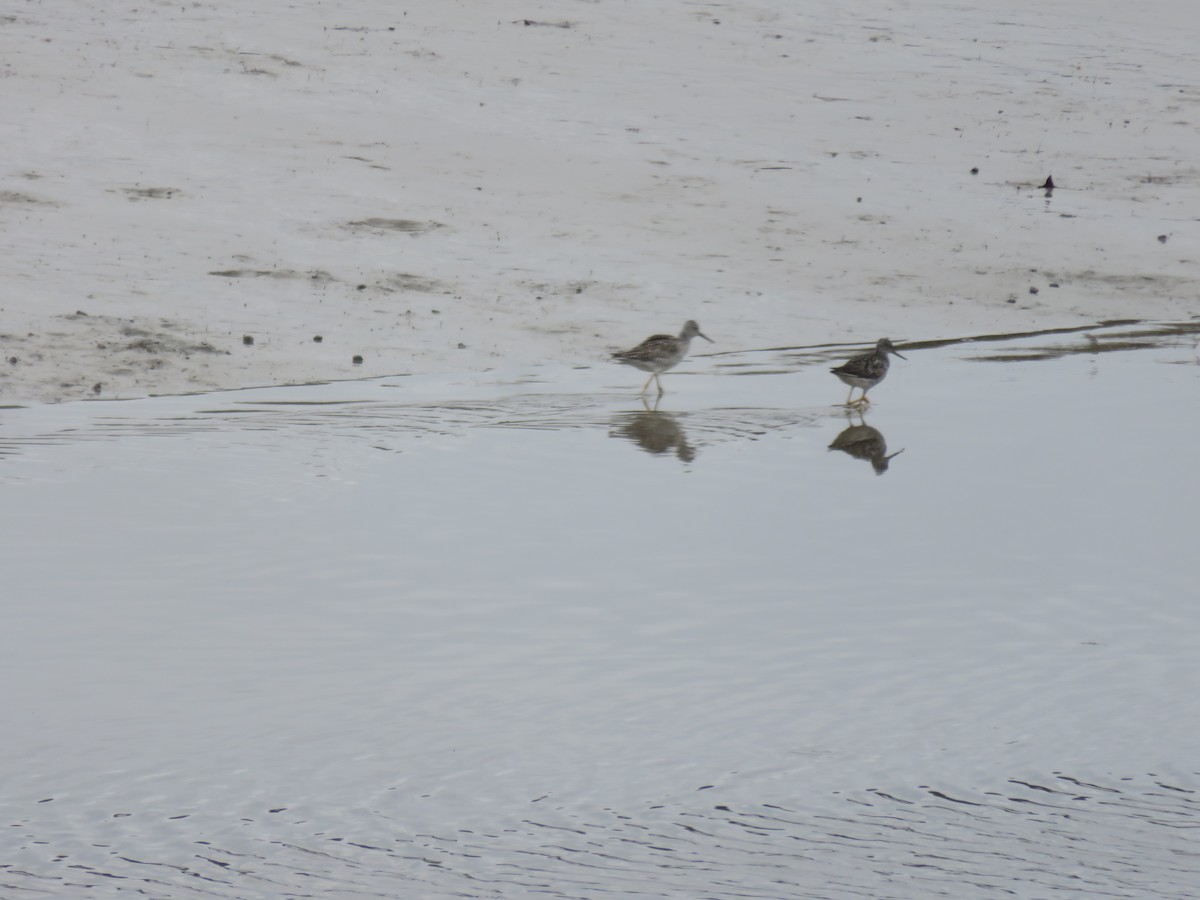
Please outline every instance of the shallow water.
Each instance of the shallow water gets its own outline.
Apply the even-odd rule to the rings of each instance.
[[[5,585],[0,662],[6,681],[0,896],[305,897],[758,897],[1185,896],[1196,882],[1200,671],[1194,554],[1200,365],[1196,327],[1131,323],[1081,332],[909,345],[863,419],[834,407],[845,389],[825,370],[847,347],[791,348],[693,358],[669,375],[657,411],[637,400],[638,374],[608,366],[496,376],[428,377],[0,411],[0,479]]]

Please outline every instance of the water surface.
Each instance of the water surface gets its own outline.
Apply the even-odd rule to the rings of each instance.
[[[835,407],[845,390],[827,371],[849,348],[795,348],[697,357],[667,376],[658,407],[638,400],[636,374],[612,366],[467,377],[428,377],[0,411],[5,707],[0,896],[437,897],[1184,896],[1194,884],[1200,670],[1194,565],[1200,359],[1194,327],[1130,323],[1080,332],[910,345],[862,418]]]

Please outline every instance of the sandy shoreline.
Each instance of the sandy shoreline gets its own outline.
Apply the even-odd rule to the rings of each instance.
[[[280,18],[270,10],[118,4],[101,16],[84,2],[24,7],[0,23],[9,51],[0,82],[12,149],[0,178],[0,228],[5,244],[0,311],[0,404],[120,397],[425,372],[508,370],[538,363],[602,363],[610,351],[696,317],[721,351],[836,341],[913,340],[1080,325],[1118,317],[1178,321],[1196,315],[1197,102],[1191,46],[1165,4],[1153,11],[1025,2],[999,13],[930,2],[865,18],[831,3],[721,5],[560,2],[537,2],[510,19],[476,3],[360,4],[350,12],[307,1]]]

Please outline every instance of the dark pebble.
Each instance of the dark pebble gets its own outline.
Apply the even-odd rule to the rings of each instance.
[[[254,337],[249,335],[243,335],[242,341],[244,345],[249,346],[254,344]]]
[[[312,340],[316,343],[320,343],[323,341],[323,337],[320,335],[315,335]]]
[[[1168,235],[1162,234],[1157,237],[1157,240],[1161,243],[1166,243],[1168,239]]]
[[[361,365],[363,362],[363,357],[360,355],[355,355],[352,359],[352,363],[355,365]]]
[[[1033,295],[1037,295],[1039,293],[1039,289],[1036,287],[1030,287],[1029,289],[1029,293]]]

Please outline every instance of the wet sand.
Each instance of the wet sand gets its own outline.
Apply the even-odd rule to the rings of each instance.
[[[1192,46],[1177,22],[1189,6],[1020,2],[1001,11],[933,1],[864,15],[843,5],[535,2],[513,18],[477,3],[359,4],[348,10],[306,0],[279,17],[271,7],[156,6],[122,0],[103,12],[79,1],[27,6],[0,20],[7,47],[2,84],[11,151],[0,175],[0,228],[5,244],[0,311],[0,404],[127,397],[398,374],[506,371],[539,363],[598,364],[613,350],[696,318],[724,351],[843,342],[918,341],[1085,325],[1119,317],[1182,322],[1195,314],[1199,187],[1194,165],[1196,90]]]

